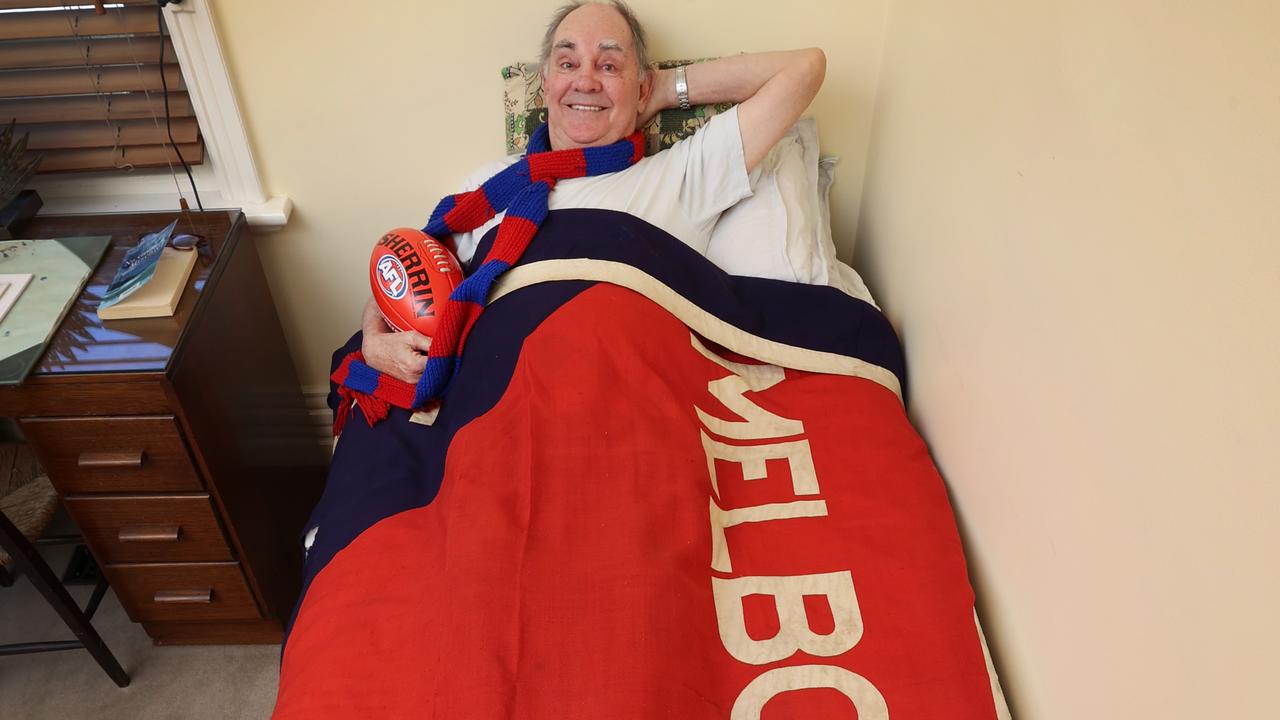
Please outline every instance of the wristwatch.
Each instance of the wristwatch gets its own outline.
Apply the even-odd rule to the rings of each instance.
[[[686,76],[686,67],[682,65],[675,68],[675,83],[676,97],[678,101],[680,110],[689,110],[691,106],[689,101],[688,86]]]

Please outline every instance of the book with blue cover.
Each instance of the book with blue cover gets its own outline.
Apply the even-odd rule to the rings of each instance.
[[[143,287],[155,274],[157,266],[177,224],[176,219],[160,231],[144,236],[135,247],[129,250],[122,261],[98,308],[100,317],[103,310],[120,302]]]

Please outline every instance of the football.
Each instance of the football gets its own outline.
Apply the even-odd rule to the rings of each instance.
[[[414,330],[428,337],[434,336],[440,314],[448,297],[463,280],[463,274],[457,260],[443,244],[420,230],[411,228],[397,228],[386,233],[376,242],[370,261],[370,280],[376,305],[389,326],[398,331]]]

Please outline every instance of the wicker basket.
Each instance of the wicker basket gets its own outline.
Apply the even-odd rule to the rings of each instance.
[[[32,544],[41,535],[56,511],[59,500],[57,492],[44,473],[37,460],[25,443],[0,442],[0,512],[7,516]],[[12,558],[0,548],[0,567],[8,568]]]

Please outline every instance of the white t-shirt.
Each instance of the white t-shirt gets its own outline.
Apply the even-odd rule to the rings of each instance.
[[[587,208],[623,211],[657,226],[705,256],[712,231],[721,213],[742,199],[752,194],[753,184],[747,173],[736,107],[714,117],[699,131],[662,152],[646,157],[627,169],[606,175],[559,180],[549,197],[549,209]],[[501,213],[472,232],[456,233],[453,238],[461,261],[469,264],[479,240],[506,215]],[[494,174],[517,161],[517,155],[483,166],[468,178],[466,190],[473,190]]]

